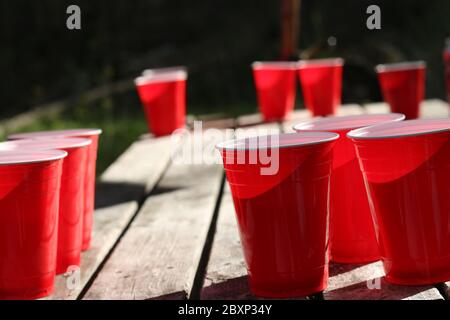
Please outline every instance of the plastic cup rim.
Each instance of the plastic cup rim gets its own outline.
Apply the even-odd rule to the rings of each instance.
[[[4,166],[22,164],[29,164],[47,162],[59,160],[65,158],[68,154],[66,151],[58,149],[36,149],[28,151],[20,150],[22,151],[14,150],[6,150],[0,151],[0,166]],[[48,155],[47,157],[43,156],[42,158],[30,160],[10,161],[5,161],[1,160],[1,155],[7,153],[14,155],[31,155],[38,151]]]
[[[7,136],[8,140],[29,139],[43,139],[51,137],[73,137],[88,136],[99,135],[102,133],[102,129],[98,128],[81,128],[79,129],[64,129],[60,130],[38,131],[30,132],[14,133]]]
[[[376,72],[379,73],[388,72],[399,71],[412,70],[421,69],[425,69],[426,67],[426,62],[423,60],[418,60],[416,61],[410,61],[393,63],[379,64],[375,67]]]
[[[292,70],[296,70],[297,68],[297,62],[293,61],[256,61],[251,64],[252,68],[256,70],[261,69],[275,69]]]
[[[149,68],[144,70],[141,75],[144,76],[158,74],[170,73],[182,71],[187,73],[187,68],[184,66],[173,66],[173,67],[153,68]]]
[[[382,120],[379,124],[392,121],[395,122],[404,120],[407,117],[401,113],[380,113],[378,114],[372,114],[350,115],[346,116],[324,117],[318,118],[305,121],[295,124],[291,128],[297,132],[316,131],[324,131],[343,130],[347,130],[358,129],[362,127],[372,126],[376,124],[367,125],[351,126],[336,126],[328,128],[308,128],[305,126],[311,125],[318,122],[326,122],[331,121],[338,119],[347,120],[362,118],[366,117],[370,118],[371,117],[392,115],[391,119]]]
[[[48,138],[36,139],[21,139],[5,141],[0,143],[0,151],[19,150],[22,146],[26,150],[52,150],[69,149],[73,149],[90,146],[92,143],[92,139],[86,138],[64,137],[46,137]],[[60,143],[54,143],[57,145],[53,147],[47,146],[40,146],[38,145],[34,146],[33,143],[39,143],[40,140],[43,145],[47,141],[53,142],[56,141],[60,141]],[[11,149],[2,149],[2,146],[8,146],[6,145],[17,146]],[[68,145],[64,145],[65,142]]]
[[[182,81],[187,79],[187,70],[181,70],[166,71],[168,72],[160,71],[151,71],[147,70],[147,74],[144,74],[134,79],[135,86],[140,86],[153,83],[165,82]]]
[[[332,58],[314,59],[308,60],[304,59],[298,61],[298,69],[306,68],[311,67],[322,67],[339,66],[343,66],[344,64],[344,60],[343,58],[335,57],[337,58]]]
[[[267,135],[263,135],[254,137],[250,137],[237,139],[232,139],[216,144],[215,148],[221,151],[249,151],[254,150],[279,149],[290,148],[302,146],[307,146],[311,145],[320,144],[333,141],[339,139],[339,134],[331,132],[312,131],[306,133],[311,134],[322,135],[326,134],[329,136],[327,138],[323,138],[319,140],[315,141],[307,142],[293,143],[275,146],[258,146],[250,148],[241,145],[241,146],[238,145],[239,141],[241,143],[247,141],[251,139],[256,139],[262,137],[282,136],[291,135],[300,135],[303,133],[287,133]]]
[[[400,138],[404,138],[421,136],[438,133],[449,132],[450,130],[450,119],[410,119],[412,120],[397,121],[393,121],[374,125],[356,129],[350,131],[345,135],[349,138],[355,140],[379,140]],[[403,133],[386,135],[360,136],[365,130],[387,126],[395,124],[413,123],[422,122],[431,122],[431,121],[435,122],[444,121],[448,121],[448,127],[439,129],[430,129],[425,131],[412,133]]]

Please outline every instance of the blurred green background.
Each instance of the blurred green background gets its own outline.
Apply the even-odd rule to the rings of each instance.
[[[83,127],[100,127],[105,131],[101,139],[98,168],[100,173],[141,134],[147,131],[140,103],[134,88],[130,83],[117,92],[111,90],[95,99],[84,99],[86,92],[100,86],[108,87],[119,81],[131,80],[147,68],[183,65],[189,68],[188,91],[188,114],[211,114],[237,115],[256,111],[256,101],[250,64],[256,60],[277,60],[280,56],[280,40],[281,0],[220,0],[172,1],[156,0],[111,1],[101,0],[69,1],[62,0],[16,1],[0,0],[0,70],[3,80],[0,88],[1,106],[0,117],[4,120],[34,108],[54,101],[63,100],[67,108],[62,112],[47,114],[26,125],[2,130],[3,136],[12,131]],[[373,68],[378,63],[421,59],[427,62],[426,96],[445,99],[442,55],[445,38],[450,35],[450,0],[424,0],[368,1],[363,0],[323,1],[301,0],[298,53],[313,53],[312,58],[338,56],[345,58],[343,94],[343,103],[362,103],[382,100]],[[66,27],[66,7],[71,4],[79,4],[82,14],[82,30],[70,32]],[[378,4],[381,8],[382,30],[366,29],[366,7],[371,4]],[[298,108],[302,107],[301,94],[298,90]],[[336,45],[330,46],[330,39],[336,39]]]

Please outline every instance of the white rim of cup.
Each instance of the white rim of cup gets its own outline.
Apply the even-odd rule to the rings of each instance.
[[[182,72],[187,72],[187,68],[183,66],[176,66],[172,67],[157,68],[151,69],[146,69],[142,72],[142,76],[147,76],[157,74],[166,73],[184,71]]]
[[[277,69],[296,70],[297,68],[297,62],[293,61],[256,61],[251,64],[251,65],[253,69]]]
[[[375,67],[376,72],[379,73],[385,72],[400,71],[409,70],[422,69],[426,68],[426,62],[422,60],[417,60],[419,61],[402,62],[396,63],[380,64]]]
[[[309,120],[295,124],[295,125],[291,128],[297,132],[312,131],[320,131],[345,130],[354,129],[378,124],[374,123],[369,125],[347,126],[333,126],[322,128],[315,128],[314,125],[321,123],[333,123],[334,121],[341,120],[364,119],[368,119],[378,117],[386,117],[385,121],[381,119],[379,124],[387,122],[395,121],[401,121],[405,119],[405,115],[401,113],[382,113],[378,114],[373,114],[355,115],[345,116],[323,117]]]
[[[0,151],[13,151],[22,150],[19,148],[23,148],[23,150],[51,150],[72,149],[86,147],[92,144],[92,140],[88,138],[57,137],[49,137],[45,139],[22,139],[0,142]]]
[[[344,64],[344,59],[342,58],[326,58],[322,59],[318,59],[304,60],[299,60],[297,64],[299,69],[303,68],[312,67],[320,67],[339,66],[343,66]]]
[[[263,150],[276,148],[278,149],[295,147],[300,146],[305,146],[319,144],[333,141],[339,138],[339,134],[331,132],[310,131],[312,132],[290,133],[286,133],[269,135],[265,135],[253,137],[246,138],[234,139],[229,140],[216,144],[216,149],[221,150],[229,151],[258,150]],[[294,136],[303,135],[318,136],[316,141],[281,144],[277,146],[259,146],[258,142],[261,137],[265,137],[266,142],[268,137],[281,136]],[[252,140],[256,140],[256,147],[248,148],[245,143],[245,142]]]
[[[347,133],[346,137],[356,140],[366,140],[387,139],[422,136],[435,133],[439,133],[446,132],[450,131],[450,119],[412,119],[414,120],[394,121],[388,122],[365,127],[356,129],[351,131]],[[385,129],[383,128],[389,129],[396,126],[403,126],[418,123],[434,123],[438,124],[442,122],[443,128],[433,129],[428,129],[423,131],[411,133],[400,133],[385,135],[378,134],[378,135],[364,136],[364,134],[368,134],[368,130]]]
[[[40,149],[41,150],[35,149],[37,150],[23,151],[17,151],[19,150],[9,151],[11,150],[0,151],[0,166],[12,165],[21,164],[28,164],[46,162],[58,160],[65,158],[68,154],[65,150],[54,149],[50,150]],[[42,156],[32,160],[27,160],[5,161],[1,159],[1,156],[7,154],[14,156],[20,155],[25,156],[36,157],[36,152],[40,152]]]
[[[102,129],[96,128],[82,128],[78,129],[53,130],[46,131],[42,131],[26,132],[11,134],[7,136],[8,140],[29,139],[43,139],[51,137],[75,137],[99,135],[102,133]]]
[[[159,70],[161,71],[153,71],[147,70],[147,74],[138,77],[134,79],[135,84],[136,86],[143,85],[156,82],[162,82],[181,81],[187,79],[187,69],[178,69],[180,70],[165,71]]]

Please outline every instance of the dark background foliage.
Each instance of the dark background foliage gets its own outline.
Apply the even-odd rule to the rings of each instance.
[[[280,1],[276,0],[202,0],[188,1],[144,0],[122,1],[101,0],[67,1],[46,0],[32,1],[11,1],[1,0],[0,5],[0,71],[3,81],[0,90],[3,117],[28,109],[38,104],[80,93],[87,89],[121,79],[134,77],[144,68],[184,64],[190,68],[189,89],[189,103],[192,112],[227,112],[243,104],[256,104],[249,65],[253,60],[277,59],[279,55]],[[343,98],[344,102],[361,102],[381,99],[373,68],[376,63],[422,59],[428,62],[427,83],[427,96],[444,98],[442,54],[445,37],[450,34],[450,0],[414,0],[378,1],[352,0],[339,1],[331,0],[303,0],[301,9],[299,50],[322,45],[316,56],[342,56],[346,60]],[[74,3],[80,5],[82,12],[82,31],[68,31],[65,26],[67,5]],[[370,31],[365,27],[367,5],[379,3],[382,13],[382,30]],[[331,48],[325,42],[331,35],[337,38],[337,45]],[[133,92],[133,102],[138,103]]]

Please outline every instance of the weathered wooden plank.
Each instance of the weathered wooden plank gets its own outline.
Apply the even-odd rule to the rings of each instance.
[[[296,110],[291,114],[290,118],[282,123],[282,131],[286,133],[293,133],[294,131],[292,127],[296,124],[300,122],[309,120],[313,117],[311,117],[311,113],[307,110],[306,109],[302,109],[300,110]]]
[[[372,114],[389,113],[390,111],[389,105],[387,103],[383,102],[377,102],[373,103],[370,103],[362,105],[368,114]]]
[[[261,114],[259,113],[255,113],[253,114],[243,115],[238,117],[237,120],[237,126],[239,127],[246,126],[255,125],[263,123],[263,119]]]
[[[439,99],[430,99],[424,101],[420,104],[419,117],[422,118],[446,118],[450,116],[450,111],[449,113],[450,108],[447,102]],[[364,107],[369,114],[386,113],[391,112],[388,104],[384,102],[378,102],[376,103],[365,104]]]
[[[343,116],[356,115],[365,114],[366,112],[366,110],[359,105],[357,104],[344,104],[346,105],[341,105],[337,110],[336,115],[339,116]]]
[[[330,275],[328,288],[324,291],[324,298],[327,300],[439,300],[444,299],[437,289],[431,286],[401,286],[388,283],[385,279],[381,261],[364,265],[330,264]]]
[[[58,276],[56,279],[54,295],[46,299],[77,299],[82,291],[111,250],[137,210],[138,203],[145,194],[151,190],[167,166],[171,153],[171,147],[169,138],[152,139],[137,141],[109,167],[100,178],[97,189],[96,209],[94,215],[94,225],[92,247],[87,251],[82,253],[82,260],[79,279],[76,275]]]
[[[282,128],[283,132],[288,133],[294,132],[293,127],[294,125],[303,121],[307,121],[313,119],[310,112],[307,110],[298,110],[292,118],[282,123]],[[339,116],[357,115],[366,113],[362,107],[357,104],[346,104],[339,107],[336,115]]]
[[[159,183],[154,194],[149,197],[95,280],[83,299],[183,299],[189,296],[194,284],[194,280],[213,216],[222,181],[223,173],[222,166],[218,164],[193,164],[178,162],[170,166]]]
[[[447,102],[444,101],[439,99],[429,99],[431,100],[426,100],[421,103],[420,108],[420,117],[423,118],[448,118],[449,116],[449,112],[450,108]]]
[[[281,132],[281,127],[279,123],[274,122],[272,123],[262,124],[248,127],[244,127],[236,128],[234,131],[234,138],[240,139],[249,137],[253,137],[257,136],[277,134]]]
[[[201,294],[201,299],[247,299],[252,297],[249,291],[247,279],[247,272],[243,256],[234,209],[232,198],[228,183],[226,183],[219,211],[215,235],[207,269],[205,280]]]
[[[232,118],[222,118],[224,119],[205,120],[202,122],[202,126],[204,129],[213,128],[223,129],[227,128],[231,128],[235,127],[236,123],[236,119]]]

